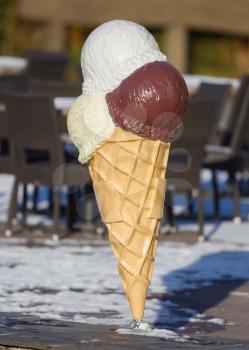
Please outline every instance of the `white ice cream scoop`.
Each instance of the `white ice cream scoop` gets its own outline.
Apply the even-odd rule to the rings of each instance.
[[[106,101],[106,93],[110,92],[119,86],[122,81],[128,77],[139,68],[148,63],[156,61],[166,61],[166,57],[160,52],[159,47],[154,38],[147,29],[136,23],[124,20],[114,20],[105,23],[96,28],[88,37],[82,49],[81,63],[84,80],[83,85],[83,92],[74,103],[69,112],[67,120],[69,134],[73,142],[79,150],[79,162],[84,163],[90,160],[96,149],[102,145],[111,136],[115,129],[115,125],[110,115]]]
[[[147,63],[155,61],[166,61],[166,56],[161,53],[158,45],[154,38],[146,28],[133,22],[124,20],[114,20],[105,23],[96,28],[88,37],[82,49],[81,60],[81,65],[84,79],[83,86],[83,95],[94,95],[100,93],[106,93],[111,91],[117,87],[122,81],[137,69]]]

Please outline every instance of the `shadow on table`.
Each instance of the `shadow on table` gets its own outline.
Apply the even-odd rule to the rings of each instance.
[[[230,293],[249,280],[249,252],[241,251],[224,251],[204,256],[192,264],[187,266],[170,272],[162,278],[167,289],[167,293],[155,297],[160,298],[160,307],[155,324],[156,328],[165,328],[175,330],[181,327],[185,328],[191,324],[196,330],[198,327],[198,322],[203,324],[203,320],[207,319],[203,314],[210,308],[215,306],[227,298]],[[220,323],[218,319],[216,326]]]

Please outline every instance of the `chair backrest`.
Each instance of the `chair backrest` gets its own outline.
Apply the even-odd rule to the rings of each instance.
[[[8,107],[5,95],[0,92],[0,173],[14,174],[14,166],[15,162],[13,142],[12,142],[9,122],[8,113]]]
[[[240,136],[242,129],[244,117],[245,117],[247,112],[246,109],[246,101],[247,97],[246,96],[248,92],[249,80],[249,75],[241,77],[241,79],[239,88],[236,94],[229,119],[229,124],[227,130],[227,134],[223,141],[223,146],[229,146],[235,153],[238,147]]]
[[[47,80],[30,79],[29,82],[29,90],[33,92],[48,94],[54,97],[54,96],[67,97],[75,97],[79,96],[82,92],[82,88],[80,83],[76,82],[55,81]]]
[[[82,88],[80,83],[75,82],[53,81],[42,80],[34,79],[29,79],[29,91],[32,92],[47,94],[53,97],[75,97],[79,96],[82,92]],[[61,133],[68,133],[66,119],[66,117],[57,111],[57,120]]]
[[[27,94],[14,93],[6,95],[8,106],[8,115],[11,131],[11,136],[14,143],[16,159],[16,175],[19,180],[23,182],[38,182],[49,185],[53,185],[53,175],[56,168],[64,162],[63,152],[52,99],[48,96],[37,94],[25,93]]]
[[[1,92],[12,91],[18,91],[22,92],[27,90],[28,86],[28,79],[26,74],[7,74],[5,75],[0,75],[0,90]]]
[[[214,114],[215,112],[219,118],[219,116],[223,109],[230,92],[231,88],[231,84],[218,84],[202,82],[199,87],[198,92],[194,95],[194,99],[202,100],[207,99],[209,100],[212,99],[214,100]]]
[[[232,135],[231,146],[232,151],[236,156],[239,152],[243,152],[243,148],[248,150],[247,151],[247,155],[249,152],[249,136],[248,138],[249,130],[249,79],[248,82],[247,87],[246,89],[243,100],[241,102],[241,107],[239,112],[237,118],[236,126],[234,127],[234,131]]]
[[[202,101],[190,101],[183,125],[182,130],[179,130],[178,137],[176,135],[176,141],[172,140],[168,165],[167,177],[171,179],[180,179],[177,186],[181,187],[186,182],[190,184],[194,188],[199,188],[200,172],[202,165],[204,152],[209,136],[213,121],[211,117],[213,108],[213,101],[204,100]]]
[[[208,83],[202,82],[197,92],[193,97],[193,100],[203,100],[208,99],[208,100],[212,99],[214,108],[213,109],[213,117],[215,121],[213,129],[211,132],[210,137],[208,142],[211,144],[220,144],[221,140],[220,139],[221,132],[220,128],[224,114],[224,109],[228,99],[231,89],[231,84],[220,84]]]
[[[44,51],[28,50],[25,55],[28,60],[27,72],[30,77],[38,79],[53,80],[63,80],[65,74],[65,70],[68,62],[68,56],[66,53],[46,52]]]

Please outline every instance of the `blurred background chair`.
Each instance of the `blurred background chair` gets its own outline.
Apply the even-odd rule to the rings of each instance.
[[[28,93],[13,93],[6,95],[8,108],[8,115],[11,134],[11,139],[13,140],[15,153],[15,172],[17,185],[13,193],[12,204],[17,201],[17,188],[20,183],[27,184],[45,185],[53,189],[53,207],[54,229],[55,234],[59,234],[60,230],[59,222],[60,210],[60,195],[63,185],[68,186],[68,193],[75,193],[76,189],[86,184],[89,180],[89,176],[87,168],[79,165],[76,161],[73,163],[65,163],[64,154],[57,123],[56,116],[52,99],[47,95]],[[27,209],[25,205],[22,209],[23,215],[23,225],[25,225]],[[69,205],[68,220],[72,223],[72,206]],[[11,226],[7,229],[11,230]],[[14,210],[12,207],[12,214]]]
[[[50,80],[63,80],[65,77],[66,68],[68,63],[68,55],[63,52],[58,53],[56,52],[43,51],[33,50],[29,50],[24,54],[28,61],[27,69],[26,70],[29,78],[41,79]]]
[[[40,93],[48,95],[52,98],[61,97],[76,97],[80,95],[82,91],[81,85],[79,82],[59,81],[46,80],[34,79],[29,79],[28,84],[29,88],[27,89],[31,92],[36,93]],[[69,138],[67,127],[67,121],[66,117],[68,111],[56,110],[57,123],[61,137],[65,141],[64,144],[66,161],[70,161],[74,158],[78,156],[78,151],[71,142]],[[38,194],[38,190],[37,185],[34,190],[34,206],[35,212],[37,207]],[[52,193],[50,193],[50,198],[52,197]],[[51,199],[49,204],[52,205]],[[68,147],[70,152],[67,152]]]
[[[203,235],[204,216],[203,197],[203,191],[201,183],[201,172],[204,152],[206,144],[210,136],[211,131],[213,127],[214,121],[212,117],[213,113],[214,105],[212,100],[198,100],[190,102],[186,116],[186,121],[171,142],[171,150],[168,163],[167,172],[167,178],[166,209],[172,225],[175,225],[174,220],[174,196],[178,193],[183,193],[187,194],[188,202],[188,206],[192,206],[192,196],[196,197],[198,201],[198,209],[199,235]]]
[[[82,92],[82,87],[80,82],[58,81],[45,80],[35,79],[29,79],[28,87],[29,85],[29,91],[39,93],[47,94],[53,98],[58,97],[78,97]],[[68,134],[66,122],[66,115],[62,116],[63,111],[59,110],[57,112],[57,120],[59,127],[60,132],[66,135]]]
[[[231,186],[231,190],[235,201],[235,220],[240,221],[240,201],[239,184],[236,173],[245,171],[247,168],[249,151],[248,153],[249,105],[249,76],[244,76],[241,80],[240,86],[235,97],[227,122],[227,126],[220,140],[219,144],[209,145],[206,148],[206,154],[203,163],[203,167],[206,168],[211,169],[213,178],[214,202],[215,213],[216,217],[219,217],[220,210],[219,205],[219,200],[221,193],[219,191],[217,183],[217,171],[221,170],[226,171],[229,175],[229,182]]]
[[[13,140],[11,137],[10,125],[8,115],[8,102],[5,95],[0,92],[0,174],[4,174],[15,175],[15,158]],[[12,190],[11,201],[8,212],[7,217],[7,229],[11,224],[11,220],[16,210],[16,202],[13,198],[13,194],[16,190],[16,184],[15,179]]]
[[[0,91],[4,92],[7,91],[14,91],[12,90],[19,91],[26,91],[28,88],[28,76],[25,74],[2,74],[4,75],[0,75]]]
[[[54,97],[60,96],[61,97],[75,97],[79,96],[82,92],[82,87],[80,82],[60,81],[53,80],[29,79],[29,89],[31,92],[44,93]]]
[[[0,173],[4,173],[13,174],[14,172],[14,156],[13,151],[14,153],[13,144],[10,134],[10,128],[7,110],[7,104],[6,100],[5,95],[0,92]]]

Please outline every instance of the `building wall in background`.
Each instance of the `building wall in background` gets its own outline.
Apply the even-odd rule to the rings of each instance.
[[[1,0],[0,5],[0,52],[4,52],[5,54],[9,54],[13,53],[14,49],[14,37],[16,30],[16,0]]]
[[[216,1],[204,0],[93,0],[15,0],[16,4],[16,20],[21,23],[20,27],[26,28],[23,35],[24,42],[19,38],[18,43],[15,47],[15,52],[20,54],[25,47],[25,38],[29,46],[58,51],[65,49],[69,51],[72,67],[78,61],[82,44],[91,29],[105,21],[113,19],[127,19],[135,21],[147,27],[155,36],[159,43],[161,50],[166,53],[169,60],[183,72],[218,75],[229,75],[236,76],[248,70],[249,6],[248,0],[220,0]]]

